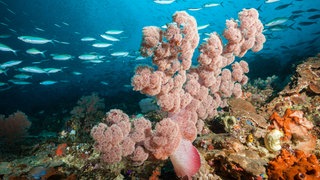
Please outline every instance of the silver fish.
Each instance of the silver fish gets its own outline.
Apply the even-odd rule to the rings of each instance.
[[[104,34],[103,34],[99,36],[101,36],[101,37],[107,40],[112,41],[120,41],[120,40],[112,36]]]
[[[174,2],[176,0],[154,0],[155,3],[160,4],[170,4]]]
[[[265,24],[265,26],[273,26],[285,23],[286,22],[290,19],[286,17],[278,17],[273,19],[272,20]]]
[[[61,61],[65,61],[69,60],[73,58],[74,57],[68,54],[54,54],[52,58],[54,60]]]
[[[45,50],[46,51],[41,51],[35,48],[31,48],[31,49],[26,50],[26,53],[33,55],[36,55],[41,54],[42,57],[45,58],[45,54],[43,54],[47,51]]]
[[[123,31],[121,30],[109,30],[104,33],[108,34],[115,35],[123,33]]]
[[[50,40],[45,38],[33,36],[19,36],[18,39],[24,42],[34,44],[45,44],[51,42],[49,43],[53,43],[53,40]]]
[[[88,41],[95,41],[96,39],[92,37],[85,37],[81,38],[81,41],[87,42]]]
[[[10,79],[12,80],[7,80],[10,82],[16,85],[26,85],[33,84],[31,82],[18,80],[14,79]]]
[[[0,65],[1,68],[4,69],[8,67],[14,66],[19,64],[23,61],[17,60],[10,60],[12,61],[8,61]]]
[[[24,67],[20,69],[20,71],[34,73],[39,73],[39,74],[43,73],[47,73],[45,70],[40,68],[36,66],[26,66],[28,67]]]
[[[101,48],[105,48],[110,46],[113,44],[105,43],[95,43],[91,45],[94,47]]]
[[[117,52],[111,53],[111,56],[120,56],[124,57],[129,55],[129,52],[121,51]]]
[[[31,75],[23,74],[18,74],[14,75],[14,78],[19,79],[28,79],[32,77]]]
[[[38,84],[45,85],[52,85],[57,83],[57,81],[49,80],[44,80],[46,81],[42,81]]]
[[[17,50],[15,50],[4,44],[0,43],[0,51],[13,52],[17,57],[17,52],[16,54]]]

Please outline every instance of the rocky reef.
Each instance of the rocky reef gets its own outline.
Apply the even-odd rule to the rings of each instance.
[[[320,55],[309,58],[296,67],[296,71],[287,85],[282,91],[276,92],[269,86],[260,87],[252,85],[245,88],[245,92],[241,98],[233,98],[228,101],[228,106],[219,110],[219,115],[212,119],[207,119],[201,134],[200,133],[194,143],[201,155],[201,167],[199,171],[193,178],[198,179],[302,179],[320,179],[320,166],[318,160],[320,156],[320,145],[319,141],[320,131]],[[0,179],[49,179],[54,178],[65,179],[176,179],[170,160],[157,160],[151,157],[141,165],[137,166],[125,159],[118,163],[109,166],[99,160],[99,154],[93,147],[93,141],[88,140],[84,143],[73,140],[70,133],[62,133],[58,136],[48,138],[38,137],[33,137],[32,141],[39,140],[38,144],[31,147],[25,146],[20,147],[24,157],[17,156],[13,158],[0,157]],[[154,125],[162,112],[158,110],[144,115],[153,119],[152,125]],[[77,131],[81,131],[81,126],[78,126]],[[74,132],[79,135],[84,132]]]

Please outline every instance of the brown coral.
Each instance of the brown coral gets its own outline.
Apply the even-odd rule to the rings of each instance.
[[[285,149],[281,149],[281,153],[278,157],[273,160],[269,162],[268,167],[267,173],[270,180],[293,180],[297,179],[312,180],[319,179],[320,177],[320,166],[318,161],[315,155],[313,154],[305,154],[303,151],[297,150],[294,152],[290,152]]]
[[[20,140],[25,136],[27,135],[28,128],[31,126],[31,122],[29,121],[27,115],[20,111],[18,111],[14,113],[10,115],[9,115],[6,119],[4,115],[0,115],[0,140],[3,139],[7,142],[11,143]]]
[[[269,103],[266,106],[264,111],[270,115],[274,111],[283,112],[288,108],[292,108],[306,111],[307,109],[309,114],[317,112],[313,111],[316,110],[318,102],[314,100],[319,97],[320,93],[320,54],[315,57],[309,57],[306,61],[302,63],[297,66],[295,74],[291,77],[291,81],[287,85],[280,93],[279,91],[279,97],[275,98]]]
[[[287,94],[288,95],[297,93],[301,93],[304,90],[306,90],[313,93],[318,94],[320,93],[319,89],[320,83],[320,57],[309,57],[306,62],[301,64],[297,66],[296,74],[293,76],[292,81],[280,94],[283,95]]]

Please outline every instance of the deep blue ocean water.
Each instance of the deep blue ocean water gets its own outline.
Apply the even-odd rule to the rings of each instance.
[[[0,7],[0,42],[17,51],[17,57],[11,52],[0,51],[0,64],[13,60],[23,61],[20,64],[4,69],[5,73],[0,73],[0,82],[5,83],[0,88],[0,114],[7,114],[20,110],[31,116],[41,112],[49,113],[69,112],[81,96],[96,92],[101,97],[105,98],[107,109],[116,104],[136,105],[143,96],[138,92],[133,92],[130,86],[130,79],[134,72],[134,68],[139,64],[150,64],[150,59],[138,59],[143,27],[152,25],[161,26],[172,21],[171,17],[174,12],[184,10],[196,18],[198,26],[209,25],[208,27],[199,31],[202,40],[209,33],[215,31],[222,35],[226,19],[232,18],[237,19],[238,12],[245,8],[255,8],[259,10],[261,21],[265,24],[276,18],[286,18],[287,21],[277,26],[267,27],[265,33],[267,40],[262,51],[255,53],[248,52],[244,58],[249,62],[251,72],[248,77],[252,79],[259,77],[264,78],[273,74],[284,77],[292,73],[292,66],[307,57],[316,55],[320,49],[320,0],[282,0],[270,3],[260,0],[225,1],[217,0],[176,0],[170,4],[159,4],[151,0],[63,0],[1,0]],[[36,66],[42,68],[58,68],[63,72],[51,73],[24,73],[32,75],[31,79],[24,80],[32,84],[22,85],[12,83],[14,76],[22,73],[18,70],[28,66]],[[18,39],[19,36],[35,36],[53,40],[53,43],[41,44],[34,44],[26,43]],[[85,62],[77,57],[83,54],[99,54],[105,56],[100,63]],[[97,48],[91,46],[93,42],[86,42],[79,40],[87,36],[96,38],[96,42],[105,42],[112,43],[112,46],[105,48]],[[99,36],[109,30],[122,30],[122,34],[112,35],[120,40],[115,42],[107,41]],[[73,56],[73,60],[63,61],[55,61],[50,54],[69,54]],[[35,48],[41,51],[45,51],[45,56],[27,54],[26,49]],[[122,57],[110,55],[115,52],[129,52],[128,56]],[[43,85],[38,83],[46,80],[52,80],[57,82],[51,85]],[[213,7],[204,7],[213,3],[218,3]],[[197,51],[194,57],[195,62],[197,55]]]

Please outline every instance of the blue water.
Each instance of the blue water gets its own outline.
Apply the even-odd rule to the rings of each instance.
[[[134,72],[134,67],[141,63],[150,64],[150,59],[136,60],[139,55],[139,48],[141,41],[143,27],[152,25],[161,26],[172,21],[171,17],[174,12],[184,10],[196,18],[199,26],[209,24],[207,28],[199,31],[202,40],[206,34],[215,31],[221,34],[225,26],[225,19],[237,18],[237,13],[244,8],[258,8],[261,21],[265,24],[277,17],[288,17],[288,21],[282,24],[282,29],[278,31],[267,29],[265,33],[267,40],[263,50],[255,54],[248,52],[244,58],[250,63],[251,73],[248,78],[265,77],[275,74],[284,76],[290,72],[290,68],[294,63],[307,57],[316,55],[320,49],[320,18],[307,19],[311,16],[320,14],[320,0],[283,0],[272,3],[266,3],[261,0],[222,1],[210,0],[177,0],[171,4],[165,5],[158,4],[151,0],[69,0],[65,1],[59,0],[2,0],[0,4],[0,35],[10,35],[10,38],[1,38],[0,42],[18,51],[16,57],[13,53],[0,51],[0,64],[12,60],[23,60],[21,64],[8,68],[7,75],[0,73],[0,82],[9,84],[0,88],[0,114],[10,114],[18,109],[30,115],[40,112],[57,113],[63,110],[69,112],[79,98],[84,95],[89,95],[94,91],[106,100],[107,108],[117,104],[136,104],[143,97],[140,93],[131,91],[130,79]],[[51,74],[32,74],[32,78],[26,81],[33,83],[29,85],[15,85],[10,82],[14,75],[20,74],[19,69],[26,66],[37,66],[43,68],[62,68],[63,72]],[[83,37],[88,36],[96,38],[98,42],[108,42],[99,36],[106,31],[114,29],[124,31],[121,35],[113,35],[121,40],[113,43],[111,47],[99,49],[91,46],[92,42],[83,42],[79,40]],[[20,41],[16,38],[23,35],[36,36],[54,40],[54,43],[40,44],[31,44]],[[102,63],[86,63],[77,58],[80,54],[95,52],[105,56]],[[50,55],[54,53],[70,54],[76,58],[66,61],[54,61]],[[24,52],[30,48],[36,48],[45,52],[46,58],[43,58],[39,55],[31,55]],[[118,51],[130,52],[127,57],[111,57],[111,53]],[[45,80],[53,80],[59,82],[52,85],[45,86],[38,83]],[[205,3],[223,3],[215,7],[204,8]],[[197,11],[187,10],[191,8],[203,8]],[[278,6],[293,3],[282,9]],[[83,73],[80,75],[73,75],[74,71]],[[313,22],[309,26],[301,22]],[[41,60],[47,60],[37,64],[31,64]],[[294,12],[302,9],[303,12],[299,13]]]

